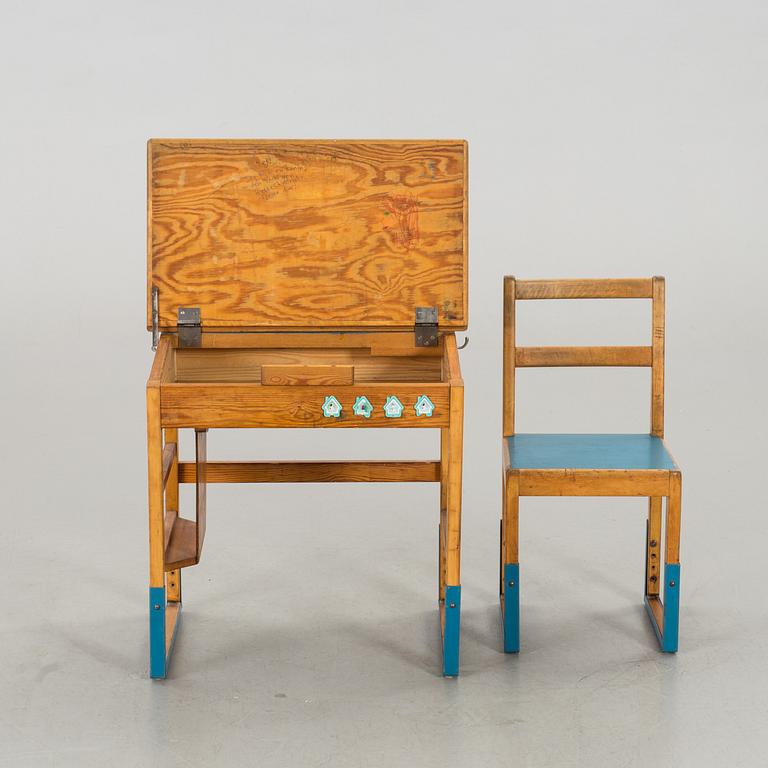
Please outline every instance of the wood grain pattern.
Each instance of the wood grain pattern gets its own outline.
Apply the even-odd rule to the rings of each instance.
[[[160,390],[159,385],[148,385],[146,389],[148,480],[149,544],[150,587],[163,587],[165,583],[163,569],[164,529],[164,493],[162,469],[162,440]],[[161,354],[160,347],[156,354],[155,362]]]
[[[445,543],[445,563],[446,571],[445,578],[447,586],[460,585],[461,512],[462,508],[463,440],[464,386],[450,386],[450,418],[448,466],[448,486]]]
[[[527,496],[668,496],[670,488],[670,470],[620,470],[522,469],[517,471],[519,475],[519,495]]]
[[[170,427],[236,428],[243,427],[320,427],[329,428],[418,427],[434,428],[448,425],[449,403],[449,385],[434,383],[425,386],[411,383],[375,383],[360,386],[325,388],[298,386],[266,387],[256,384],[167,384],[162,387],[161,406],[163,425]],[[326,395],[334,394],[342,402],[343,409],[340,418],[323,417],[322,406]],[[382,409],[388,395],[396,395],[405,407],[401,418],[387,418]],[[351,412],[355,397],[366,395],[374,408],[370,418],[355,417]],[[420,394],[427,394],[435,407],[432,417],[416,416],[413,406]]]
[[[170,538],[170,533],[178,515],[179,503],[179,471],[178,442],[178,429],[164,429],[164,442],[166,449],[169,445],[173,445],[173,458],[166,478],[164,470],[165,494],[165,535],[164,550],[166,549]],[[181,570],[177,570],[166,573],[166,595],[168,603],[176,603],[181,602]],[[168,619],[166,615],[166,623],[168,626]]]
[[[164,555],[164,571],[171,571],[195,565],[198,561],[197,554],[197,527],[194,521],[179,517],[175,521]]]
[[[163,335],[160,339],[154,356],[152,365],[147,383],[147,387],[159,387],[162,382],[173,380],[175,373],[175,362],[174,337],[167,335]]]
[[[547,299],[583,299],[587,298],[596,299],[619,298],[652,298],[652,280],[647,278],[640,279],[569,279],[547,280],[532,280],[516,281],[516,300]]]
[[[368,328],[413,327],[416,306],[438,306],[440,327],[463,330],[467,323],[466,257],[467,249],[466,141],[358,141],[154,140],[148,144],[148,275],[147,322],[150,327],[150,288],[159,288],[160,325],[164,330],[175,327],[178,306],[201,306],[203,328]]]
[[[354,365],[313,365],[303,364],[275,365],[261,365],[261,384],[267,386],[290,385],[352,385],[354,381]]]
[[[181,569],[175,569],[166,572],[166,580],[167,600],[169,605],[181,602]]]
[[[634,367],[650,367],[652,359],[651,347],[641,346],[584,346],[566,347],[551,346],[547,347],[517,347],[515,351],[515,366],[520,367],[587,367],[591,366]]]
[[[441,427],[440,434],[440,509],[438,531],[438,600],[445,600],[446,570],[446,554],[447,508],[449,472],[450,437],[450,429]]]
[[[504,279],[503,296],[503,436],[508,437],[514,433],[515,417],[515,396],[516,320],[515,304],[516,298],[516,278],[507,275]]]
[[[176,521],[178,518],[178,512],[173,509],[169,509],[165,512],[164,521],[164,549],[167,549],[168,544]]]
[[[646,595],[656,595],[660,594],[661,570],[662,563],[661,559],[662,497],[650,497],[648,501],[648,514],[646,556]]]
[[[504,478],[503,516],[502,521],[502,552],[503,556],[502,567],[503,574],[503,564],[519,562],[519,510],[520,488],[520,478],[518,472],[507,472]]]
[[[652,369],[651,416],[651,433],[662,438],[664,434],[664,365],[665,343],[665,281],[663,277],[653,277],[652,327]]]
[[[666,512],[665,549],[665,563],[679,563],[681,515],[682,476],[680,472],[672,472]]]
[[[288,462],[207,462],[207,483],[283,483],[366,482],[440,482],[439,462],[429,461],[328,461],[324,462],[308,461]],[[196,482],[196,468],[194,462],[181,462],[180,467],[180,483],[192,483]]]
[[[272,332],[268,331],[246,332],[235,331],[223,332],[207,332],[202,335],[201,348],[206,349],[288,349],[309,348],[321,350],[342,349],[370,350],[371,354],[402,355],[425,357],[438,357],[442,355],[443,341],[443,333],[438,336],[438,345],[434,347],[414,347],[414,330],[408,331],[301,331]],[[177,336],[169,336],[171,340]]]
[[[207,513],[207,429],[196,429],[195,434],[196,490],[195,513],[195,522],[197,550],[197,562],[199,562],[206,531]]]
[[[240,349],[192,349],[176,350],[176,368],[175,381],[181,383],[243,382],[264,383],[263,367],[322,366],[328,369],[328,375],[334,370],[348,378],[348,368],[354,368],[354,381],[358,383],[396,381],[424,382],[441,380],[441,364],[438,356],[376,356],[363,349]],[[334,383],[345,384],[344,380],[333,382],[326,380],[326,384]],[[269,382],[274,385],[281,382]]]
[[[166,486],[171,472],[176,454],[176,444],[172,443],[166,442],[163,449],[162,458],[162,467],[163,485]]]
[[[444,342],[444,355],[442,375],[442,380],[447,382],[454,386],[463,386],[463,379],[461,373],[459,361],[458,350],[455,334],[451,333],[445,335]],[[422,380],[426,380],[422,376]]]
[[[166,607],[165,624],[165,630],[166,634],[165,641],[165,647],[166,659],[171,652],[171,648],[174,640],[174,635],[177,629],[177,624],[181,614],[181,608],[180,601],[174,601],[169,603]]]

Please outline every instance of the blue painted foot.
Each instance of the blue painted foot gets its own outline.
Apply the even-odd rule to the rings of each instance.
[[[461,586],[446,586],[444,608],[445,615],[443,641],[443,676],[458,676],[459,672],[460,609],[461,603]]]
[[[678,648],[680,568],[680,563],[666,563],[665,568],[664,607],[664,622],[662,642],[661,647],[664,652],[672,653],[677,652]]]
[[[674,653],[678,651],[679,614],[680,563],[665,563],[664,572],[664,598],[662,607],[663,617],[663,627],[659,626],[653,608],[654,603],[658,605],[659,600],[657,596],[645,596],[645,602],[646,608],[662,651],[668,653]]]
[[[181,619],[181,602],[166,603],[166,591],[164,587],[150,587],[149,594],[150,674],[151,678],[161,679],[167,676],[170,660]],[[165,641],[170,632],[170,644]]]
[[[504,648],[505,653],[516,653],[520,651],[519,576],[519,563],[508,563],[504,565],[502,605]]]
[[[149,605],[150,659],[150,678],[165,678],[167,670],[166,658],[165,625],[166,593],[164,587],[149,587]]]

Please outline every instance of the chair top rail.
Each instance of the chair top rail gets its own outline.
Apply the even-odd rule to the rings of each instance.
[[[628,279],[574,279],[552,280],[515,280],[515,300],[563,299],[653,299],[653,278],[630,278]]]

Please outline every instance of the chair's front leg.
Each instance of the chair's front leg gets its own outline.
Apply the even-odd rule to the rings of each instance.
[[[501,597],[503,620],[504,651],[508,653],[519,652],[520,646],[519,619],[519,554],[518,550],[519,532],[519,473],[505,470],[504,477],[503,509],[502,516],[502,554],[503,568],[501,588]]]
[[[448,443],[448,477],[447,502],[444,537],[445,543],[445,593],[444,602],[441,607],[443,628],[443,675],[448,676],[456,676],[459,672],[459,650],[461,594],[460,575],[461,519],[463,437],[463,386],[452,386],[450,397],[450,413]]]
[[[680,472],[672,472],[670,483],[670,493],[667,503],[666,515],[664,585],[662,651],[673,653],[678,651],[679,617],[680,573],[679,551],[680,543],[682,481]]]

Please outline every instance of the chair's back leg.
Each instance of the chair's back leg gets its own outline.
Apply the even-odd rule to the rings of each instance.
[[[676,652],[678,648],[679,619],[680,571],[679,557],[682,483],[680,472],[672,472],[670,482],[670,493],[667,503],[665,542],[664,596],[664,608],[662,650],[666,652]]]
[[[662,497],[649,497],[646,549],[646,573],[645,596],[658,596],[660,592],[661,564],[661,541],[662,519]]]

